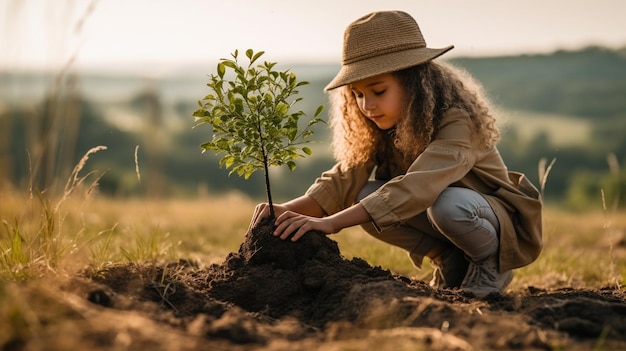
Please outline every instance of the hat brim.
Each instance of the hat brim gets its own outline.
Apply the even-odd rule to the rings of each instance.
[[[382,74],[396,71],[428,62],[442,55],[455,47],[451,45],[444,48],[437,49],[429,48],[419,48],[390,53],[343,65],[340,71],[335,77],[323,90],[327,91],[367,78]]]

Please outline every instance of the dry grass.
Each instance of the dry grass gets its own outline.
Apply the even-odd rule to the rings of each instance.
[[[206,263],[221,261],[228,252],[236,250],[243,239],[254,204],[244,196],[233,195],[195,200],[150,200],[132,199],[128,200],[112,199],[97,196],[93,198],[77,197],[65,198],[57,203],[51,203],[42,196],[30,198],[5,189],[0,206],[0,243],[1,251],[0,270],[1,275],[19,279],[26,279],[50,273],[68,273],[88,265],[100,265],[108,262],[174,260],[181,258],[193,259]]]
[[[53,274],[69,274],[88,265],[101,265],[110,262],[131,262],[190,259],[206,264],[221,262],[229,252],[236,251],[243,240],[255,203],[244,196],[237,194],[196,199],[145,200],[139,199],[112,199],[99,196],[76,196],[64,199],[58,206],[40,197],[30,198],[5,188],[0,205],[0,243],[1,251],[0,272],[4,279],[27,279]],[[528,267],[518,270],[512,288],[530,285],[542,287],[568,286],[583,287],[597,287],[622,284],[626,275],[626,217],[623,212],[611,213],[603,211],[580,213],[570,213],[548,206],[544,218],[544,232],[545,248],[539,259]],[[413,267],[405,252],[374,239],[358,228],[349,228],[332,237],[338,242],[343,255],[349,258],[356,256],[402,275],[428,280],[431,272],[427,263],[421,271]]]
[[[544,251],[536,262],[520,270],[515,284],[521,285],[552,286],[591,287],[621,286],[626,278],[626,216],[624,211],[610,213],[600,210],[581,213],[569,213],[556,208],[548,207],[545,212],[544,219]]]

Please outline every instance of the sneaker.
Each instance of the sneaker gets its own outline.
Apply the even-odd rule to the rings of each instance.
[[[429,284],[433,288],[437,289],[450,288],[459,288],[468,270],[469,262],[462,251],[456,247],[446,250],[441,256],[431,259],[430,263],[433,268],[433,277]]]
[[[491,293],[499,293],[512,281],[513,273],[511,270],[501,273],[498,270],[498,255],[494,254],[483,260],[476,262],[470,261],[467,273],[460,286],[460,290],[466,292],[470,293],[479,298],[483,298]]]

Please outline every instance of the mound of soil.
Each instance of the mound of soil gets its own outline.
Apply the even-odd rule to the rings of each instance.
[[[410,279],[370,265],[360,258],[343,258],[336,243],[321,233],[311,232],[295,243],[272,237],[272,223],[262,222],[248,234],[237,252],[229,254],[221,264],[203,268],[192,262],[185,261],[155,265],[125,264],[87,270],[65,287],[105,310],[133,311],[147,317],[164,328],[174,329],[186,342],[178,342],[178,349],[199,347],[231,350],[260,348],[267,350],[320,349],[387,349],[400,350],[426,347],[431,350],[498,350],[529,349],[548,350],[557,348],[586,349],[602,346],[612,349],[626,347],[626,293],[620,289],[583,290],[565,289],[550,291],[534,288],[502,295],[494,294],[478,300],[455,290],[433,290],[424,282]]]

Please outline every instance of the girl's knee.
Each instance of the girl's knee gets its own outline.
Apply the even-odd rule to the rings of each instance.
[[[470,231],[475,227],[485,225],[485,221],[489,223],[497,231],[499,227],[497,218],[486,199],[479,193],[471,189],[456,187],[449,187],[443,191],[431,207],[427,210],[428,218],[435,227],[444,234],[463,233]]]
[[[459,188],[454,188],[450,187],[445,189],[431,206],[427,210],[428,220],[443,233],[447,232],[446,227],[455,222],[460,218],[468,218],[469,214],[467,208],[461,205],[462,201],[462,195],[458,190]]]

